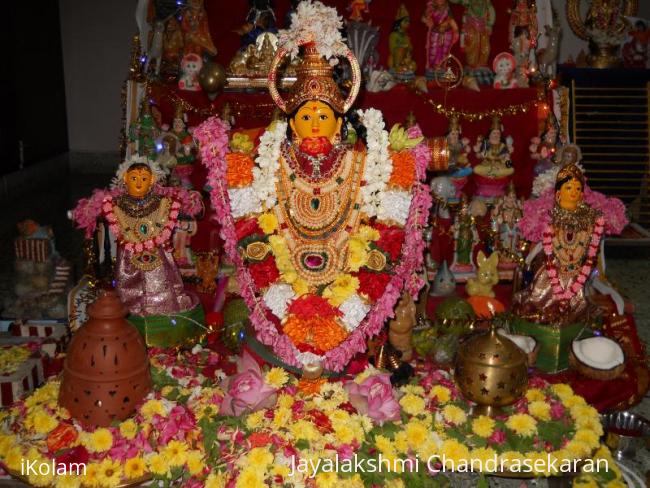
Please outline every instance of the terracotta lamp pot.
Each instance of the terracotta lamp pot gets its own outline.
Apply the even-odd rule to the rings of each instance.
[[[135,327],[124,319],[128,312],[114,291],[106,291],[94,302],[88,308],[89,319],[74,335],[68,348],[64,364],[63,378],[60,393],[59,404],[68,409],[72,416],[85,425],[106,427],[116,420],[120,421],[130,416],[134,411],[136,406],[152,389],[147,350],[143,339]]]

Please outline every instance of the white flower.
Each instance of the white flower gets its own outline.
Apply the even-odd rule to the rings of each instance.
[[[370,217],[376,216],[382,201],[382,194],[391,175],[393,167],[388,149],[389,143],[389,133],[385,130],[385,126],[381,112],[373,108],[358,111],[362,124],[366,127],[367,137],[367,150],[364,173],[364,179],[367,184],[360,189],[363,197],[362,211]]]
[[[276,204],[277,200],[275,193],[275,187],[277,182],[277,178],[276,174],[279,167],[279,161],[281,150],[281,145],[286,136],[287,125],[284,121],[276,123],[273,129],[265,131],[260,138],[260,143],[258,149],[258,154],[255,160],[256,165],[253,169],[253,182],[251,186],[260,204],[266,208],[271,208]],[[264,210],[259,207],[258,212]]]
[[[351,332],[358,327],[361,322],[366,316],[371,307],[363,301],[356,293],[339,306],[339,308],[344,315],[341,319],[347,330]]]
[[[260,201],[255,190],[251,185],[250,187],[228,189],[228,193],[230,201],[232,217],[236,219],[252,213],[258,213],[260,210]]]
[[[302,44],[313,42],[318,52],[327,59],[337,56],[345,56],[347,49],[340,32],[343,27],[343,20],[338,14],[335,8],[326,6],[319,1],[303,0],[292,15],[290,29],[279,31],[279,45],[288,51],[295,58],[298,54],[299,48]]]
[[[377,216],[381,220],[392,220],[403,226],[404,224],[405,226],[408,216],[412,197],[410,193],[403,191],[386,191],[382,193],[382,199]]]
[[[282,319],[286,316],[286,312],[289,304],[295,296],[291,285],[285,284],[272,284],[264,294],[263,299],[268,308],[280,319]]]
[[[313,353],[309,352],[302,352],[296,355],[296,359],[304,366],[311,364],[319,364],[324,360],[323,356],[317,355]]]

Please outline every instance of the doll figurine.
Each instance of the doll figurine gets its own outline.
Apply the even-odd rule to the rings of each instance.
[[[201,91],[201,87],[198,81],[198,75],[203,65],[202,59],[198,54],[190,53],[184,56],[181,63],[181,75],[178,84],[179,90],[192,91]]]
[[[650,41],[650,33],[644,21],[638,20],[635,24],[635,29],[629,33],[631,39],[623,45],[622,50],[623,59],[625,68],[645,69],[648,61],[648,49]]]
[[[481,68],[487,68],[490,51],[490,38],[495,20],[496,16],[494,8],[490,0],[451,0],[452,3],[460,4],[466,7],[464,15],[461,36],[461,46],[465,53],[467,66],[472,69]]]
[[[511,269],[516,267],[516,262],[512,259],[518,256],[518,246],[520,238],[520,234],[517,225],[523,214],[523,209],[522,202],[517,196],[514,184],[510,181],[506,194],[496,200],[495,205],[492,209],[491,213],[491,217],[493,228],[498,234],[499,242],[497,247],[500,251],[499,268],[504,269]]]
[[[401,4],[398,10],[392,31],[389,36],[389,51],[388,68],[399,77],[408,79],[413,77],[416,68],[416,64],[412,57],[412,44],[408,32],[410,24],[410,16],[405,6]]]
[[[452,116],[449,121],[449,127],[446,139],[447,143],[449,176],[456,190],[456,198],[460,199],[463,189],[473,171],[468,158],[471,148],[469,138],[461,137],[462,129],[457,116]]]
[[[217,50],[211,38],[208,22],[208,19],[204,4],[204,0],[188,0],[188,6],[183,12],[181,24],[184,40],[184,55],[186,56],[191,53],[197,54],[201,59],[206,53],[212,56],[217,55]]]
[[[111,191],[96,191],[91,198],[80,200],[72,216],[79,226],[85,228],[87,237],[93,236],[98,216],[105,219],[108,224],[111,237],[116,241],[117,249],[114,266],[115,286],[120,298],[131,314],[128,319],[140,330],[149,346],[169,347],[193,340],[201,331],[203,311],[197,297],[185,289],[177,266],[172,255],[172,240],[181,213],[196,215],[201,209],[200,194],[167,188],[160,185],[164,174],[157,164],[144,158],[131,158],[119,166]]]
[[[466,291],[469,296],[496,297],[493,288],[499,281],[499,276],[497,268],[499,261],[499,255],[496,251],[487,258],[482,250],[477,253],[477,260],[478,268],[476,278],[468,278],[466,286]]]
[[[518,36],[518,30],[527,30],[529,42],[528,51],[536,47],[538,34],[537,12],[534,3],[529,7],[529,0],[515,0],[514,8],[511,10],[509,24],[509,43],[512,44]]]
[[[510,156],[514,150],[511,136],[504,138],[502,125],[499,116],[494,116],[491,128],[486,138],[479,136],[474,147],[475,156],[482,162],[473,168],[477,185],[476,196],[490,201],[495,198],[503,195],[509,178],[514,172]]]
[[[493,83],[494,88],[499,89],[504,89],[517,88],[518,84],[515,77],[516,61],[514,56],[507,52],[503,52],[496,55],[493,61],[493,69],[495,73],[495,77]]]
[[[162,67],[162,72],[167,75],[175,79],[178,73],[184,42],[181,27],[177,19],[172,15],[166,22],[163,40]]]
[[[174,119],[172,125],[172,133],[178,142],[175,155],[177,163],[172,173],[173,178],[182,186],[192,190],[191,176],[193,172],[193,165],[195,161],[196,146],[192,137],[186,126],[185,117],[181,106],[177,105]]]
[[[529,148],[531,154],[531,158],[537,161],[534,167],[534,174],[537,176],[549,170],[554,166],[557,153],[566,141],[566,138],[559,136],[559,128],[555,117],[551,112],[546,120],[544,133],[539,137],[535,137],[531,139],[531,144]]]
[[[447,0],[429,0],[426,5],[426,9],[422,21],[428,28],[426,40],[426,70],[429,75],[433,74],[450,54],[452,47],[459,41],[459,28],[452,14],[449,4]]]
[[[369,13],[369,6],[370,0],[352,0],[347,8],[350,12],[349,20],[359,22],[363,22],[363,14]]]
[[[472,272],[476,269],[473,260],[473,253],[474,245],[479,241],[477,232],[474,221],[469,209],[469,205],[464,195],[459,210],[456,216],[456,220],[453,227],[454,235],[454,260],[450,269],[454,272]]]
[[[159,134],[159,129],[152,114],[149,102],[145,98],[141,106],[140,114],[136,122],[129,127],[129,153],[133,155],[137,155],[152,159],[156,159],[156,139]]]

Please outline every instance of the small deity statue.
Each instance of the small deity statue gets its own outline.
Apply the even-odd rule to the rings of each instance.
[[[464,15],[461,36],[461,46],[464,50],[466,58],[466,63],[471,69],[487,68],[490,51],[490,38],[496,17],[494,8],[490,0],[451,0],[452,3],[460,4],[466,7]]]
[[[275,34],[278,32],[276,26],[276,17],[273,8],[273,4],[272,0],[249,0],[250,9],[247,15],[245,24],[237,30],[241,37],[241,49],[246,49],[250,44],[255,45],[259,36],[260,35],[267,32]]]
[[[176,17],[172,16],[166,22],[163,39],[162,72],[166,75],[176,77],[177,75],[182,55],[184,42],[181,27]]]
[[[537,43],[538,31],[537,14],[535,4],[529,7],[528,0],[515,0],[515,5],[511,12],[509,26],[509,42],[516,61],[515,76],[518,87],[528,87],[528,72],[530,61],[530,52],[535,49]]]
[[[514,172],[510,156],[514,150],[511,136],[504,138],[502,125],[499,117],[494,115],[491,128],[486,138],[479,136],[473,149],[477,158],[482,162],[473,168],[477,186],[476,195],[483,198],[490,200],[503,195],[508,179]]]
[[[467,182],[468,178],[473,172],[468,156],[471,151],[471,147],[469,139],[465,137],[461,137],[462,130],[458,116],[451,116],[449,120],[449,126],[446,138],[447,142],[449,176],[456,190],[456,197],[461,198],[462,190]]]
[[[181,24],[181,28],[184,38],[184,57],[191,53],[195,54],[202,58],[206,53],[212,56],[217,55],[217,48],[215,47],[210,34],[207,14],[205,10],[204,0],[188,0],[188,7],[183,11]]]
[[[159,134],[159,129],[156,124],[151,112],[151,106],[146,98],[141,105],[140,114],[136,122],[130,125],[128,134],[130,146],[130,154],[143,156],[152,160],[156,158],[156,140]]]
[[[454,259],[451,268],[452,272],[470,273],[475,271],[475,266],[473,260],[473,252],[475,244],[479,243],[479,238],[474,219],[471,214],[468,202],[463,194],[460,206],[456,216],[455,222],[452,228],[454,235]]]
[[[555,116],[550,112],[546,120],[545,131],[541,137],[535,137],[531,139],[531,144],[529,148],[531,154],[531,158],[537,161],[534,167],[534,173],[536,176],[545,172],[554,166],[557,152],[566,142],[566,137],[559,137],[559,128]]]
[[[196,159],[196,146],[192,136],[187,129],[184,114],[182,108],[179,103],[176,107],[175,115],[173,120],[171,133],[175,136],[178,142],[175,155],[177,163],[172,172],[172,176],[180,182],[181,186],[192,190],[191,176],[193,172],[193,165]]]
[[[426,41],[426,69],[428,73],[433,73],[449,55],[453,46],[459,41],[459,28],[452,14],[449,4],[447,0],[428,0],[425,12],[422,18],[422,22],[426,25],[428,29]]]
[[[631,40],[624,44],[622,48],[622,52],[625,68],[644,69],[646,68],[648,60],[648,52],[650,40],[650,31],[643,20],[638,20],[635,24],[635,29],[629,33]]]
[[[96,191],[90,199],[81,199],[73,213],[73,218],[80,226],[85,228],[87,237],[93,236],[98,216],[107,220],[110,233],[117,243],[117,251],[114,268],[115,286],[120,298],[131,313],[129,319],[144,335],[148,345],[166,347],[178,345],[195,337],[201,330],[203,311],[197,297],[185,290],[178,268],[172,256],[172,240],[181,213],[196,215],[202,207],[199,193],[162,187],[159,183],[165,175],[157,164],[144,158],[131,158],[120,165],[110,191]],[[93,214],[99,209],[100,215]]]
[[[410,24],[410,16],[404,4],[400,4],[395,20],[393,24],[393,29],[389,36],[389,55],[387,64],[390,70],[399,76],[408,77],[413,77],[416,68],[416,64],[412,56],[412,44],[408,32]]]
[[[350,5],[347,7],[350,12],[349,20],[359,22],[363,22],[363,14],[367,14],[370,11],[368,6],[371,0],[351,0]]]
[[[175,155],[178,142],[177,138],[173,134],[167,133],[163,133],[159,139],[159,147],[161,147],[156,158],[156,162],[167,174],[171,173],[178,163]]]
[[[515,77],[516,63],[515,57],[511,54],[507,52],[503,52],[496,55],[493,61],[493,70],[495,73],[495,77],[493,83],[494,88],[499,89],[503,89],[518,88],[518,83],[516,77]]]
[[[181,63],[181,75],[178,82],[178,86],[180,90],[191,91],[201,91],[201,87],[198,80],[198,76],[203,64],[202,58],[198,55],[193,53],[189,53],[184,56]]]
[[[604,233],[619,234],[627,222],[624,205],[620,200],[606,197],[587,188],[583,171],[574,163],[561,167],[553,183],[541,192],[540,197],[524,204],[524,214],[519,225],[524,238],[537,243],[526,260],[535,276],[529,286],[513,296],[513,314],[527,321],[559,327],[580,323],[589,323],[595,312],[594,306],[587,300],[585,289],[587,282],[592,280],[592,270],[597,267],[600,241]]]
[[[497,247],[500,253],[499,268],[504,269],[511,269],[517,266],[515,259],[518,255],[518,247],[520,238],[520,234],[517,225],[523,214],[523,205],[521,200],[517,196],[514,183],[510,181],[505,195],[496,199],[495,205],[491,212],[491,219],[494,231],[498,232],[499,240],[499,244]]]

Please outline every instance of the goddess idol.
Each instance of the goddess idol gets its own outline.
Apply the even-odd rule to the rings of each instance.
[[[355,354],[366,350],[366,340],[380,331],[405,287],[415,297],[421,284],[417,271],[421,267],[424,244],[422,234],[431,200],[422,182],[431,155],[418,127],[386,130],[380,111],[371,109],[346,116],[357,95],[361,80],[358,62],[340,36],[342,21],[334,9],[317,2],[302,1],[293,16],[291,29],[280,32],[280,45],[269,74],[269,90],[277,106],[287,115],[288,123],[277,120],[262,132],[257,147],[250,153],[233,151],[226,124],[217,118],[210,118],[195,130],[203,162],[207,167],[211,196],[229,257],[236,266],[240,289],[249,309],[254,334],[246,334],[247,345],[266,360],[281,361],[287,368],[308,378],[318,378],[324,371],[341,372]],[[297,80],[284,99],[278,91],[276,81],[278,66],[288,53],[302,57],[296,69]],[[352,89],[344,96],[334,80],[329,59],[343,57],[351,64]],[[351,120],[356,120],[356,143],[350,135]]]

